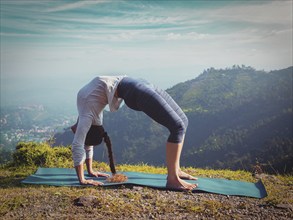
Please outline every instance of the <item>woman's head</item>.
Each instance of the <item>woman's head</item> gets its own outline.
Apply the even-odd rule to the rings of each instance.
[[[110,138],[107,133],[104,129],[103,126],[93,125],[92,125],[89,130],[86,136],[85,143],[85,145],[91,146],[95,146],[101,144],[102,140],[103,142],[103,139],[106,144],[108,150],[109,164],[112,174],[116,174],[116,172],[113,155],[112,148],[112,146]],[[77,120],[77,123],[71,127],[71,130],[75,133],[77,128],[78,122]]]
[[[102,141],[105,136],[105,132],[103,126],[93,125],[92,125],[89,130],[86,136],[85,143],[85,145],[91,146],[91,145],[95,146],[101,144]]]
[[[116,173],[116,169],[115,168],[113,154],[112,150],[112,146],[110,138],[107,133],[104,129],[103,126],[92,125],[89,130],[86,137],[85,144],[86,145],[93,145],[93,146],[101,144],[102,140],[103,142],[103,139],[106,144],[108,150],[109,164],[111,171],[114,175]]]

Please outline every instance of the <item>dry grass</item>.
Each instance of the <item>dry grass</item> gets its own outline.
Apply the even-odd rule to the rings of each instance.
[[[267,189],[269,196],[263,199],[256,199],[241,197],[232,197],[203,193],[186,193],[165,191],[139,187],[129,188],[73,187],[56,187],[32,185],[23,185],[19,182],[28,175],[34,173],[37,167],[14,167],[6,168],[2,167],[0,170],[0,219],[82,219],[86,218],[105,219],[172,219],[215,218],[219,219],[234,218],[249,218],[270,219],[274,218],[283,219],[292,218],[292,204],[293,180],[292,176],[275,176],[263,174],[261,177]],[[215,170],[195,169],[190,167],[183,170],[196,176],[224,178],[239,180],[256,182],[257,180],[250,173],[243,171]],[[117,166],[117,171],[131,171],[155,173],[166,173],[166,168],[162,167],[155,167],[142,164],[137,166],[131,165],[121,165]],[[77,198],[91,196],[94,198],[90,204],[85,206],[77,206],[75,202]],[[109,171],[108,165],[104,163],[94,163],[94,167],[101,171]]]

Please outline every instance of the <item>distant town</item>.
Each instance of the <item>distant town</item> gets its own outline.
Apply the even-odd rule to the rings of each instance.
[[[76,116],[71,116],[58,113],[50,111],[42,105],[25,105],[27,106],[22,106],[6,108],[1,108],[1,113],[0,124],[1,128],[0,133],[0,148],[7,150],[14,150],[17,143],[23,141],[45,142],[49,140],[53,137],[55,133],[60,132],[74,123],[76,119]]]

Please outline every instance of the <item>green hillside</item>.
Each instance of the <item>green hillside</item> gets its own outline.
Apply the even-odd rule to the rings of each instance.
[[[240,66],[233,66],[232,68],[218,69],[211,68],[205,71],[195,79],[180,83],[169,89],[167,91],[184,110],[189,118],[189,125],[186,136],[181,162],[183,166],[218,168],[239,169],[251,170],[253,165],[260,163],[266,172],[291,173],[293,168],[292,105],[292,73],[293,67],[281,70],[268,72],[258,71],[250,67]],[[165,144],[168,134],[167,130],[151,120],[141,112],[136,112],[124,106],[118,112],[112,113],[105,112],[104,121],[105,127],[112,139],[117,163],[147,163],[153,165],[161,165],[165,163]],[[95,158],[107,162],[107,155],[104,147],[98,147],[95,152]],[[72,135],[68,130],[65,135],[57,134],[56,139],[57,143],[68,144],[61,140],[72,140]]]
[[[185,161],[189,165],[195,162],[198,166],[227,167],[235,169],[240,168],[249,169],[251,164],[255,164],[256,160],[266,165],[267,169],[275,169],[281,172],[288,172],[292,171],[292,151],[293,147],[292,126],[292,67],[287,69],[267,73],[262,71],[256,71],[249,67],[240,67],[236,66],[230,69],[221,70],[209,69],[196,79],[178,85],[170,89],[169,92],[184,109],[186,109],[191,123],[189,127],[190,133],[194,134],[195,139],[188,139],[188,153],[185,154]]]

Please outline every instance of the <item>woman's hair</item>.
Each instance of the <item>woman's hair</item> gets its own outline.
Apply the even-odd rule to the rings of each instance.
[[[113,153],[112,148],[112,144],[110,138],[107,133],[104,129],[103,126],[93,125],[92,125],[88,133],[87,134],[85,144],[88,145],[97,145],[101,144],[102,140],[104,141],[107,147],[108,152],[109,164],[112,174],[116,174],[116,171],[114,161]]]
[[[107,147],[108,152],[109,164],[112,174],[116,174],[116,170],[115,167],[113,154],[111,141],[110,138],[107,133],[104,129],[103,126],[93,125],[92,125],[89,130],[86,136],[85,143],[85,145],[92,146],[92,145],[95,146],[101,144],[101,143],[104,139],[104,141]],[[75,133],[77,126],[78,120],[77,123],[71,127],[71,130]]]
[[[107,133],[108,132],[104,132],[104,141],[106,144],[108,151],[109,164],[112,174],[116,174],[116,171],[114,161],[113,155],[112,146],[110,138]]]

